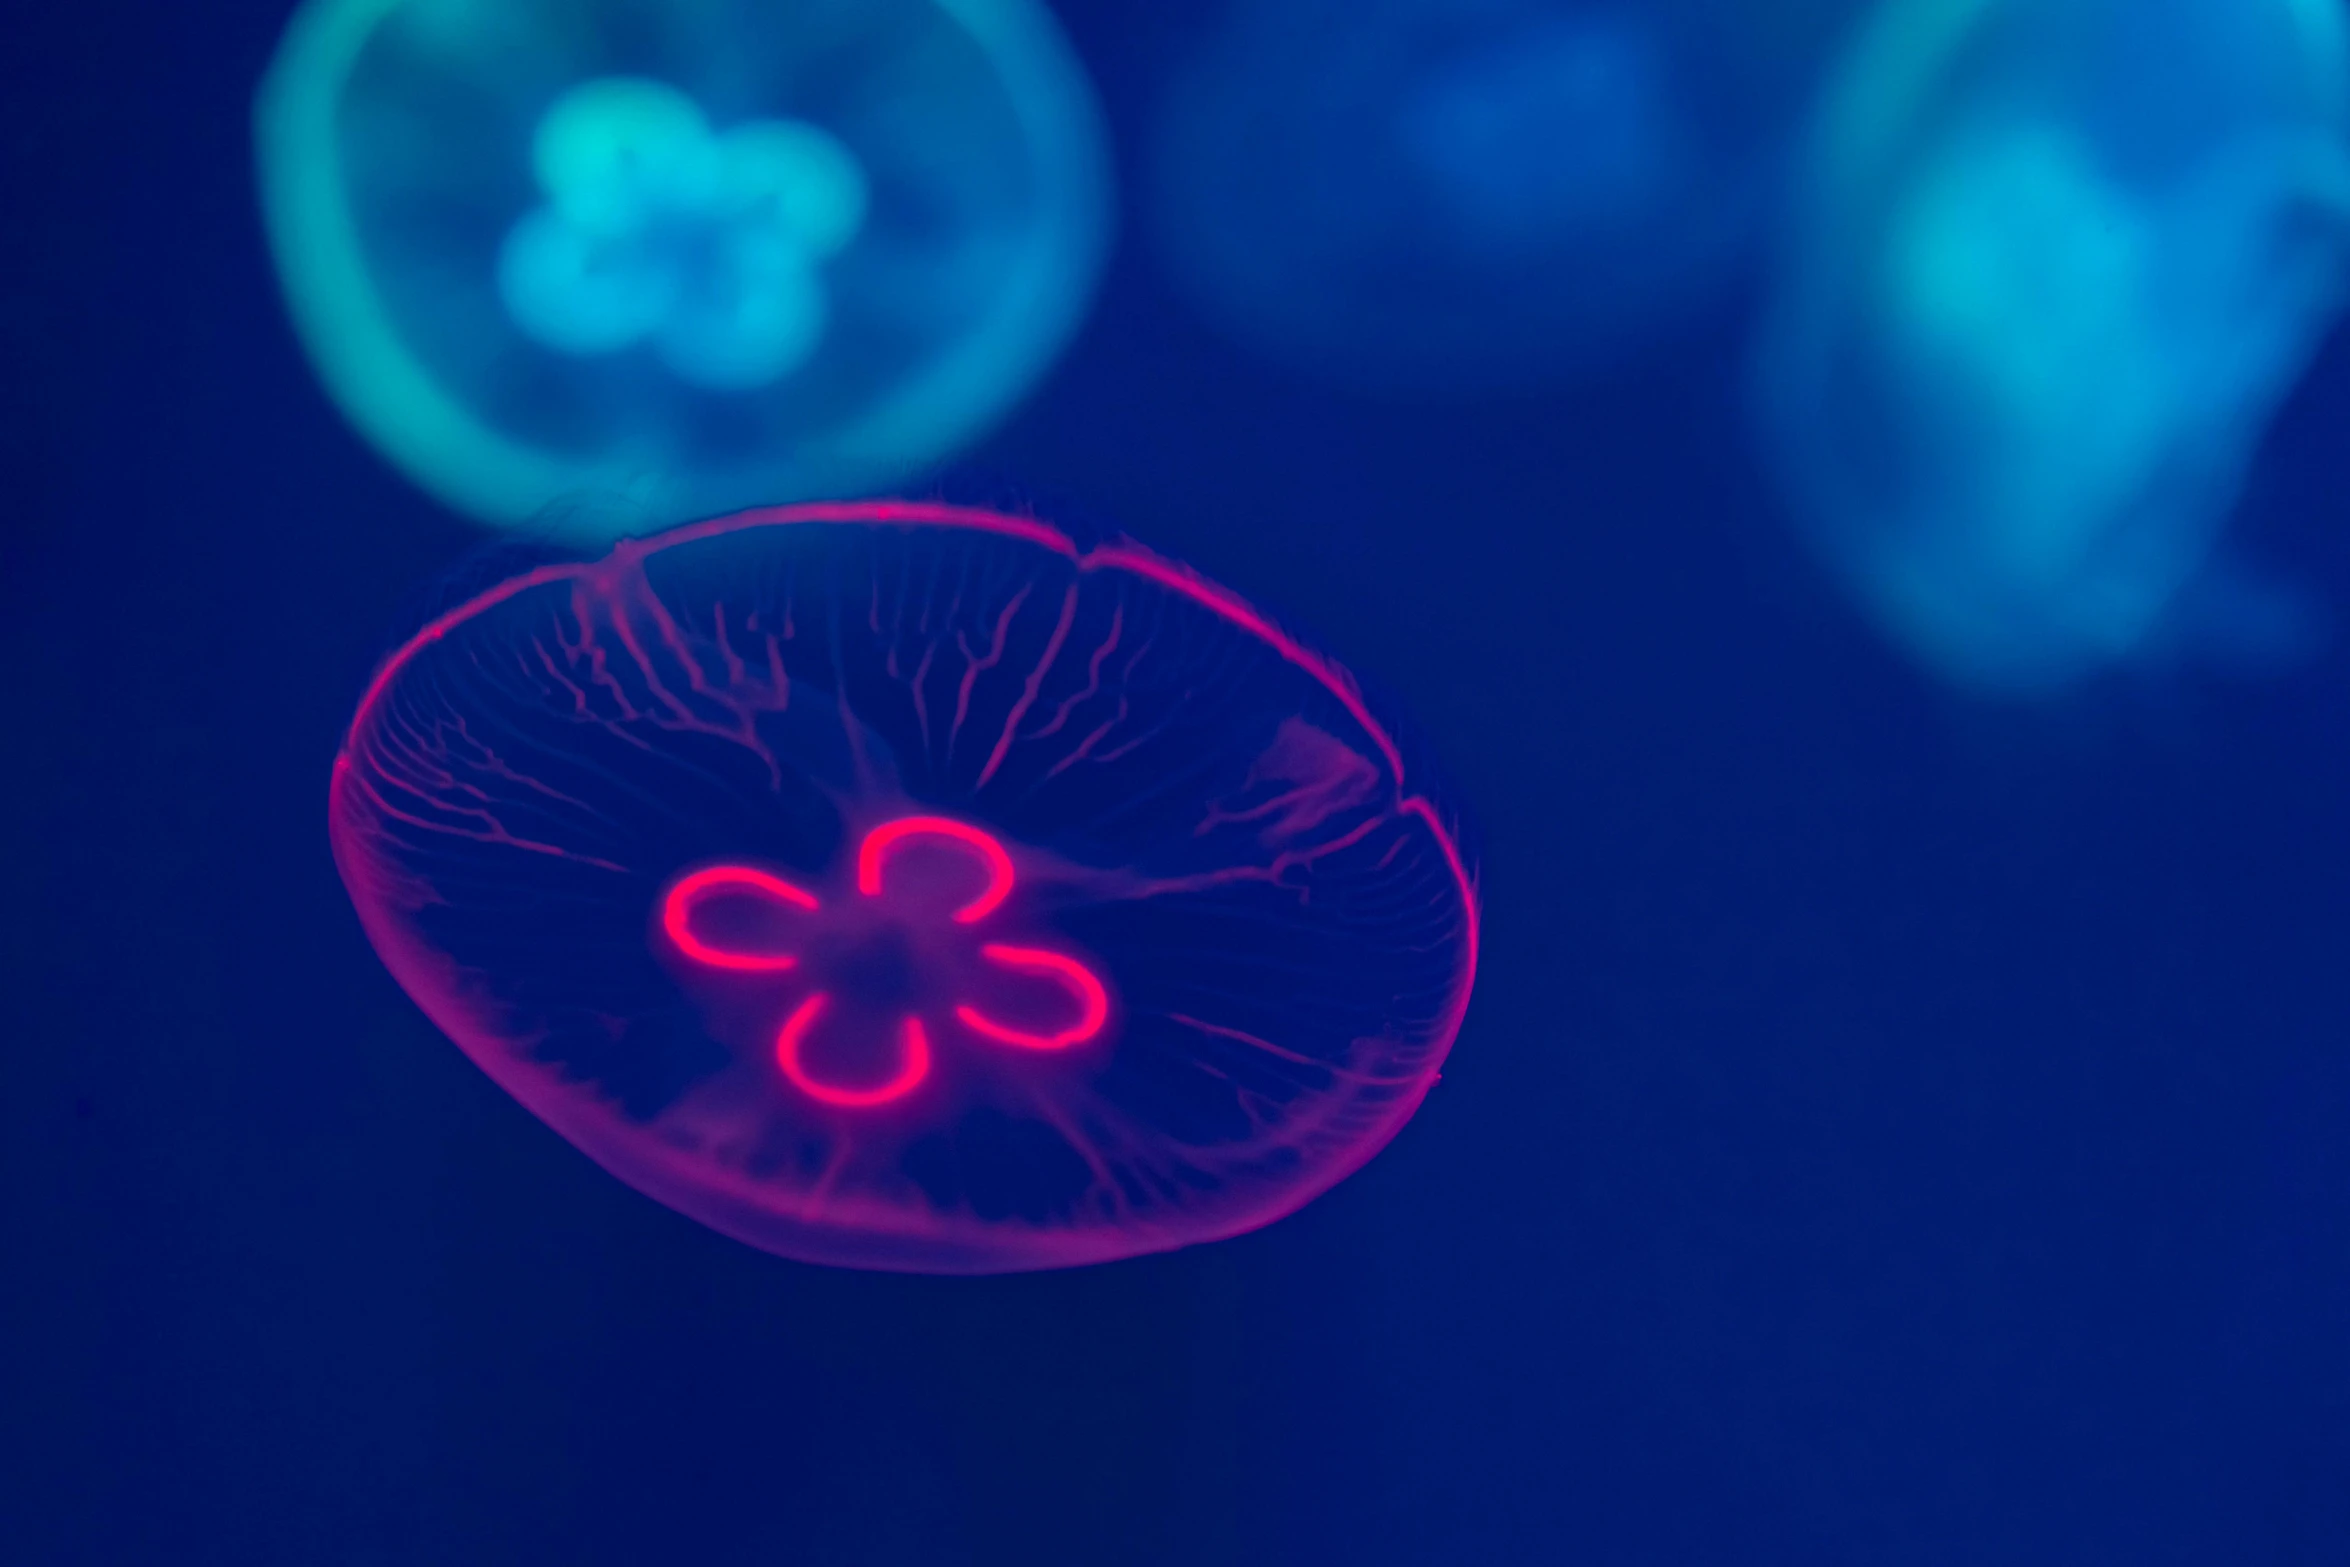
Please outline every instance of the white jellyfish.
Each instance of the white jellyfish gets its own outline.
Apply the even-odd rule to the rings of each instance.
[[[2205,633],[2281,650],[2305,633],[2296,601],[2214,554],[2258,440],[2340,306],[2350,222],[2350,65],[2334,0],[1895,0],[1862,33],[1839,70],[1804,167],[1757,360],[1757,415],[1773,464],[1806,537],[1874,620],[1932,670],[1966,689],[2019,695],[2053,691]]]
[[[427,490],[478,519],[600,533],[622,515],[655,523],[742,505],[887,487],[948,454],[1002,416],[1050,362],[1084,313],[1107,241],[1107,160],[1092,91],[1049,16],[1029,0],[310,0],[292,21],[256,104],[264,217],[294,320],[323,380],[357,427]]]

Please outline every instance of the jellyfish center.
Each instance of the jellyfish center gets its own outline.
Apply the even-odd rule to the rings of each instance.
[[[716,131],[695,101],[662,82],[607,76],[573,86],[544,111],[533,136],[531,165],[542,200],[513,222],[497,260],[499,295],[520,332],[546,350],[573,357],[595,357],[648,347],[680,380],[712,392],[748,392],[771,384],[804,364],[821,340],[830,308],[821,268],[855,239],[865,222],[868,193],[863,167],[839,140],[810,122],[761,118]]]
[[[920,951],[911,931],[892,923],[876,928],[861,931],[829,944],[829,950],[823,951],[821,966],[843,994],[874,1010],[907,1010],[921,1001],[925,980]]]
[[[1075,954],[1019,938],[1007,909],[1019,879],[1010,854],[992,834],[957,819],[913,814],[884,821],[863,835],[835,890],[826,893],[757,867],[725,863],[699,868],[671,882],[656,912],[662,941],[686,969],[760,987],[757,1005],[773,1022],[768,1053],[781,1084],[806,1099],[838,1109],[862,1111],[906,1099],[930,1079],[942,1045],[963,1053],[1056,1053],[1094,1042],[1106,1033],[1112,1010],[1109,988],[1091,966]]]

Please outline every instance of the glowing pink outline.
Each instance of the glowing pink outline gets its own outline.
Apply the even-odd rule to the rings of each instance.
[[[1068,1028],[1046,1036],[998,1024],[968,1004],[957,1006],[954,1015],[965,1027],[991,1041],[1023,1049],[1046,1051],[1066,1049],[1096,1037],[1108,1020],[1109,1006],[1107,990],[1099,978],[1081,962],[1060,952],[992,943],[982,945],[980,955],[1014,972],[1052,975],[1067,983],[1080,1006],[1079,1020]]]
[[[908,837],[942,837],[976,850],[987,868],[989,882],[979,895],[951,916],[957,923],[972,924],[1000,906],[1014,888],[1014,870],[1009,856],[998,839],[982,829],[954,819],[937,816],[907,816],[884,822],[870,831],[860,846],[857,870],[858,891],[868,897],[880,896],[882,888],[882,868],[891,849]]]
[[[1053,950],[985,943],[980,956],[1013,972],[1049,976],[1063,984],[1078,1003],[1079,1019],[1069,1027],[1046,1035],[1001,1024],[969,1004],[958,1004],[953,1014],[968,1030],[991,1042],[1031,1051],[1058,1051],[1084,1043],[1100,1034],[1111,1010],[1106,985],[1081,960]],[[660,922],[683,955],[709,966],[733,971],[780,972],[797,967],[796,955],[730,952],[710,945],[691,930],[691,912],[705,896],[725,887],[748,887],[811,912],[821,907],[815,895],[773,874],[742,865],[715,865],[682,876],[665,895]],[[891,848],[908,837],[937,836],[976,850],[989,870],[989,882],[980,895],[950,917],[969,924],[1001,906],[1016,884],[1010,855],[995,836],[972,824],[931,814],[893,818],[872,829],[861,842],[857,862],[857,885],[864,896],[881,895],[883,867]],[[842,1108],[869,1108],[902,1098],[928,1074],[931,1059],[927,1035],[916,1017],[906,1018],[905,1066],[898,1076],[872,1090],[840,1090],[816,1082],[798,1063],[800,1041],[828,1003],[828,993],[818,991],[803,1000],[786,1019],[778,1035],[777,1058],[785,1077],[813,1099]]]
[[[679,879],[665,896],[660,919],[665,933],[683,955],[707,966],[742,972],[781,972],[798,966],[796,955],[740,953],[713,947],[691,930],[691,911],[713,892],[728,886],[749,888],[810,912],[820,907],[815,895],[777,876],[746,866],[718,865],[698,870]]]
[[[807,997],[790,1013],[779,1031],[775,1047],[778,1064],[785,1077],[810,1098],[835,1107],[857,1109],[877,1107],[904,1098],[930,1074],[931,1056],[927,1035],[918,1019],[910,1016],[904,1020],[903,1063],[895,1076],[869,1089],[849,1089],[821,1083],[806,1072],[799,1059],[801,1041],[829,1003],[829,994],[818,990]]]

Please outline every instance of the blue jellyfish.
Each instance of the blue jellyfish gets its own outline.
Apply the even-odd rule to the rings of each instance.
[[[1243,341],[1316,374],[1377,390],[1470,390],[1587,372],[1704,301],[1732,272],[1764,206],[1773,124],[1788,121],[1744,31],[1686,0],[1255,0],[1171,83],[1158,139],[1152,207],[1168,268],[1208,317]]]
[[[326,385],[355,425],[426,490],[477,519],[600,533],[616,509],[655,522],[801,496],[885,487],[976,437],[1034,381],[1080,320],[1106,247],[1108,163],[1092,91],[1050,17],[1027,0],[312,0],[292,20],[256,103],[260,182],[266,225],[295,324]],[[621,500],[622,508],[553,508],[580,499]]]
[[[2345,35],[2333,0],[1898,0],[1865,29],[1844,62],[1817,129],[1757,354],[1757,419],[1795,515],[1817,552],[1885,631],[1952,684],[1984,693],[2044,694],[2207,636],[2248,655],[2281,656],[2310,629],[2293,596],[2214,554],[2261,434],[2339,307],[2350,212]]]

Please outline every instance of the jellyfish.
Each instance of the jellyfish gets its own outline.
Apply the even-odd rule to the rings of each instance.
[[[1208,316],[1240,339],[1315,374],[1382,391],[1471,390],[1571,375],[1601,367],[1711,298],[1756,233],[1781,114],[1738,23],[1677,0],[1254,0],[1172,85],[1158,136],[1153,209],[1168,268]]]
[[[1337,664],[1226,590],[1128,541],[1082,542],[1037,520],[955,508],[882,502],[765,509],[621,544],[599,560],[544,563],[442,609],[392,652],[366,691],[331,774],[329,834],[342,877],[377,953],[431,1019],[523,1105],[624,1182],[719,1231],[799,1261],[887,1270],[978,1274],[1090,1263],[1230,1236],[1271,1222],[1328,1189],[1389,1142],[1426,1096],[1463,1022],[1476,964],[1479,913],[1457,809],[1429,780],[1424,750]]]
[[[294,324],[327,388],[359,431],[424,489],[474,519],[607,540],[619,515],[670,523],[758,502],[882,489],[977,438],[1034,383],[1081,319],[1106,245],[1107,162],[1091,88],[1048,15],[1028,0],[309,0],[290,25],[256,101],[259,176],[267,231]]]
[[[2262,433],[2339,308],[2350,212],[2342,22],[2328,0],[1899,0],[1860,35],[1821,117],[1757,353],[1757,422],[1807,541],[1885,632],[1956,687],[1988,694],[2044,695],[2161,655],[2287,656],[2312,630],[2294,594],[2216,551]]]

